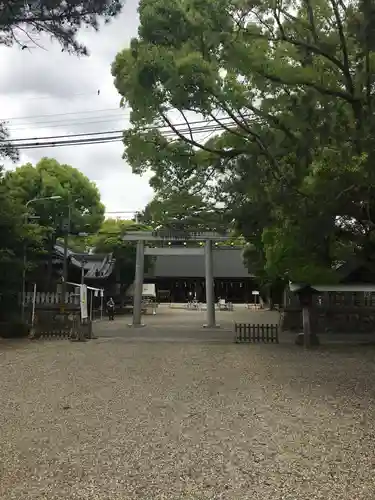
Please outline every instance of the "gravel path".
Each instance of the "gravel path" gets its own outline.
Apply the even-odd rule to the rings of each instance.
[[[293,346],[243,346],[196,343],[135,343],[117,339],[104,339],[78,345],[65,341],[50,341],[27,344],[0,344],[0,496],[1,500],[56,499],[145,500],[162,499],[295,500],[314,499],[361,500],[374,498],[375,482],[374,400],[375,352],[361,348],[354,350],[340,348],[307,353]]]

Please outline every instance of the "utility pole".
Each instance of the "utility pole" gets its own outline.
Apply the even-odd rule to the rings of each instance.
[[[67,281],[68,275],[68,238],[70,230],[71,220],[71,203],[69,200],[68,211],[68,219],[64,221],[64,247],[63,266],[63,270],[62,293],[62,305],[64,306],[66,303]]]
[[[22,302],[21,317],[23,321],[25,318],[25,310],[26,288],[26,279],[27,257],[27,245],[25,240],[23,248],[23,261],[22,284]],[[61,199],[61,196],[57,195],[47,197],[33,198],[26,202],[25,206],[26,210],[30,204],[40,201],[59,200]],[[24,215],[24,221],[25,227],[28,221],[29,215],[27,211]]]

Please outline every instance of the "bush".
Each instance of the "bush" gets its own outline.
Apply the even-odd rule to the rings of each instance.
[[[19,320],[12,320],[14,321],[0,322],[0,337],[8,339],[13,338],[26,338],[30,331],[29,325]]]

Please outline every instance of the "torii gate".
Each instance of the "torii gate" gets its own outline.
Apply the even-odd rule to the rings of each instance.
[[[162,230],[164,231],[128,231],[123,237],[123,241],[137,241],[136,263],[134,287],[133,320],[132,327],[138,327],[143,326],[141,321],[142,301],[142,294],[144,275],[144,255],[205,255],[205,272],[206,292],[207,314],[207,321],[206,328],[216,328],[215,311],[214,283],[213,274],[213,242],[226,241],[229,236],[213,232],[190,232]],[[203,248],[183,248],[179,247],[163,248],[159,248],[145,247],[145,241],[193,241],[206,242]]]

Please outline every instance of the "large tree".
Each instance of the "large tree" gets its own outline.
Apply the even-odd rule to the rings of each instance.
[[[354,252],[369,260],[374,251],[374,177],[373,168],[375,125],[373,114],[375,47],[375,8],[371,0],[273,0],[242,2],[231,0],[186,1],[142,0],[140,4],[140,29],[130,48],[119,53],[112,67],[116,87],[123,98],[123,104],[131,107],[131,128],[124,134],[125,156],[137,173],[151,167],[155,173],[154,185],[162,186],[172,178],[192,189],[191,177],[211,196],[216,196],[236,213],[239,225],[250,240],[259,246],[259,259],[264,259],[264,269],[272,276],[287,275],[293,279],[313,281],[326,276],[335,260]],[[263,214],[259,220],[254,220],[255,214]]]
[[[49,255],[51,264],[52,250],[57,238],[62,236],[67,228],[67,224],[70,219],[70,233],[89,232],[96,232],[100,228],[104,218],[104,206],[100,200],[100,195],[96,185],[92,182],[77,169],[69,165],[61,164],[54,159],[44,158],[34,166],[29,163],[5,174],[4,183],[9,197],[26,207],[28,203],[27,212],[29,216],[35,217],[35,222],[44,229],[45,234],[48,235],[46,249]],[[47,199],[56,196],[60,199]],[[48,274],[51,276],[51,265]]]
[[[0,277],[0,320],[6,319],[18,309],[18,297],[19,293],[22,288],[23,260],[25,248],[28,247],[29,255],[35,257],[42,252],[44,233],[39,227],[32,224],[25,224],[25,206],[11,196],[4,180],[4,176],[2,170],[0,170]]]
[[[119,13],[124,2],[120,0],[69,0],[65,1],[59,0],[31,0],[27,2],[20,0],[8,0],[0,6],[0,43],[9,46],[16,44],[23,49],[31,47],[39,46],[38,35],[42,32],[58,42],[64,50],[82,55],[87,55],[87,48],[76,39],[77,31],[82,27],[91,27],[98,31],[100,18],[107,22]]]
[[[160,228],[168,228],[178,230],[184,229],[186,231],[212,231],[223,232],[227,230],[228,226],[220,210],[215,207],[215,204],[205,201],[201,195],[197,194],[193,194],[188,191],[170,192],[168,195],[159,191],[155,197],[146,207],[144,211],[141,215],[141,219],[147,224],[151,226],[155,229]]]
[[[46,35],[60,44],[63,51],[80,55],[88,55],[88,48],[76,39],[80,27],[90,27],[97,31],[100,27],[100,20],[107,23],[119,13],[124,3],[124,0],[31,0],[27,2],[23,0],[8,0],[0,4],[0,44],[10,47],[15,45],[23,49],[43,48],[40,41],[40,34]],[[9,140],[9,133],[4,124],[0,122],[0,160],[7,157],[15,161],[18,157],[17,150]]]
[[[95,253],[112,253],[115,260],[115,266],[116,282],[121,284],[124,293],[130,284],[134,281],[136,254],[136,248],[134,242],[125,242],[122,237],[127,231],[150,229],[143,224],[139,224],[132,220],[106,219],[102,224],[100,230],[89,238],[89,245],[93,248]],[[152,262],[148,257],[145,261],[145,270],[147,271]]]

